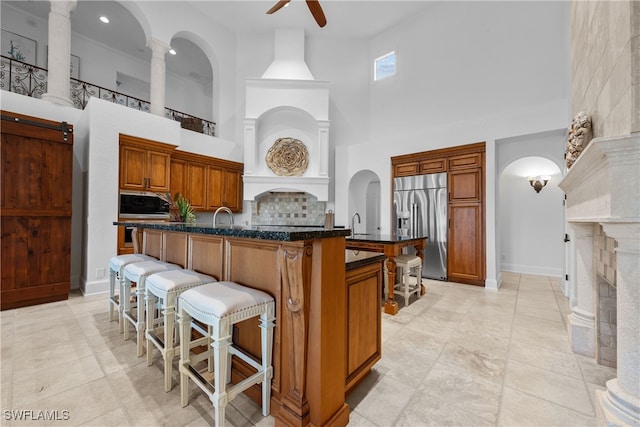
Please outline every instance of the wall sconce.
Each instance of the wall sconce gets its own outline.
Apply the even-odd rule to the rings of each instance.
[[[549,180],[549,176],[529,176],[528,180],[530,184],[536,192],[537,193],[539,193],[543,187],[547,184]]]

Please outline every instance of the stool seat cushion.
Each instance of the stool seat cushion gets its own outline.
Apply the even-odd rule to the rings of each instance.
[[[395,263],[400,266],[400,264],[406,265],[410,267],[415,267],[422,264],[422,262],[421,258],[416,255],[402,254],[401,255],[395,256],[394,259]]]
[[[202,316],[194,316],[205,323],[207,318],[219,319],[241,311],[253,309],[269,302],[274,301],[272,297],[264,292],[227,281],[210,283],[187,290],[180,295],[179,305],[193,315],[197,313]]]
[[[155,258],[147,255],[141,254],[126,254],[122,255],[115,256],[110,259],[110,269],[116,271],[120,271],[120,268],[128,264],[138,262],[158,260]]]
[[[161,294],[165,294],[169,292],[178,290],[182,288],[194,286],[195,285],[216,282],[214,277],[191,270],[184,269],[176,269],[153,274],[146,279],[146,288],[156,295]]]
[[[149,275],[153,273],[182,268],[175,264],[167,263],[162,261],[154,260],[149,260],[151,261],[146,261],[130,264],[125,267],[125,273],[127,276],[138,277]]]

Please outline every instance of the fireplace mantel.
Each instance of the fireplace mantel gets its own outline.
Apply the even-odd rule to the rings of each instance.
[[[626,136],[613,138],[599,138],[592,140],[558,186],[567,193],[567,221],[572,222],[588,222],[595,223],[618,222],[640,222],[640,133]]]

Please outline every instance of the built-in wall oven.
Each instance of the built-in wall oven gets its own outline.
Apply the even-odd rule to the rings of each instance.
[[[119,221],[129,221],[133,222],[138,221],[169,221],[170,217],[170,204],[164,195],[152,192],[121,190],[119,194],[119,211],[118,216]],[[133,253],[134,249],[133,240],[133,227],[123,226],[125,227],[118,227],[118,254]]]

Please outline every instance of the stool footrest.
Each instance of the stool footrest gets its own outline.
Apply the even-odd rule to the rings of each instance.
[[[193,366],[189,365],[186,373],[196,384],[200,388],[209,395],[213,394],[215,392],[215,388],[213,384],[212,384],[203,377],[201,373],[196,370]],[[181,365],[180,370],[185,370]]]

